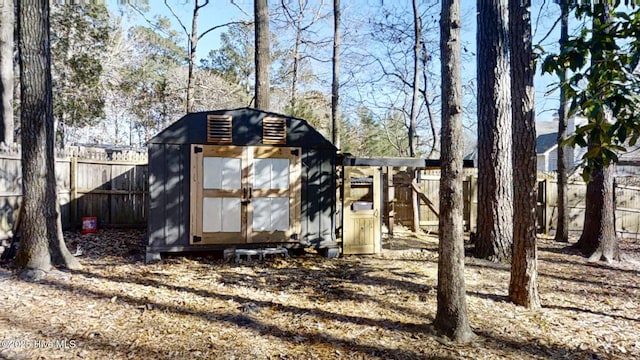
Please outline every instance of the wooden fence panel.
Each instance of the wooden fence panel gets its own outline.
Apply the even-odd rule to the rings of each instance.
[[[61,217],[64,229],[79,228],[83,216],[97,216],[99,226],[146,226],[146,208],[148,199],[147,164],[147,152],[109,152],[103,149],[92,149],[71,147],[57,154],[56,165],[56,175],[58,190],[58,197],[61,207]],[[0,240],[9,237],[16,220],[21,198],[21,164],[20,155],[17,149],[0,152]]]
[[[630,179],[616,178],[616,230],[620,233],[635,234],[637,237],[640,233],[640,181],[638,177],[630,177]],[[554,174],[538,173],[538,202],[537,211],[539,232],[548,233],[556,229],[557,219],[557,180]],[[584,182],[579,179],[571,179],[568,185],[569,231],[581,231],[584,224],[586,186]],[[408,227],[411,227],[413,214],[411,201],[412,191],[410,187],[406,185],[410,178],[408,174],[399,172],[393,177],[396,188],[396,222]],[[476,226],[477,202],[477,169],[465,169],[465,179],[463,189],[465,231],[475,231]],[[439,203],[439,170],[429,170],[422,173],[421,188],[438,209]],[[427,205],[421,202],[420,207],[420,217],[421,227],[428,231],[437,231],[438,222],[437,218]],[[619,184],[618,179],[625,184]]]

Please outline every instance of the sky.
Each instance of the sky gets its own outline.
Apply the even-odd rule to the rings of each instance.
[[[199,29],[204,30],[210,27],[233,21],[251,19],[253,12],[253,0],[211,0],[209,4],[201,10],[199,18]],[[549,85],[555,82],[555,77],[548,75],[542,76],[538,70],[535,77],[536,97],[536,116],[538,121],[545,121],[552,120],[556,113],[559,101],[557,92],[549,94]],[[541,38],[548,33],[558,15],[557,6],[549,1],[539,0],[533,0],[532,11],[532,20],[534,24],[534,44],[538,44]],[[406,3],[410,5],[409,0],[354,0],[342,2],[343,10],[343,19],[347,19],[350,13],[372,13],[379,12],[385,6],[390,6]],[[464,44],[470,53],[475,53],[475,35],[476,19],[475,6],[476,0],[461,0],[462,16],[463,20],[462,35]],[[179,24],[165,5],[163,0],[131,0],[135,3],[148,3],[149,10],[147,15],[150,19],[155,15],[161,15],[170,18],[176,29],[183,33]],[[193,0],[167,0],[175,12],[182,20],[190,31],[191,18],[193,9]],[[218,48],[220,43],[219,38],[226,28],[222,28],[208,34],[199,42],[197,57],[202,58],[206,56],[210,50]],[[474,79],[476,70],[475,61],[471,61],[463,66],[463,78]],[[546,41],[541,44],[548,48],[554,48],[559,36],[559,25],[548,37]],[[109,7],[117,12],[119,0],[109,0]],[[131,23],[145,23],[139,15],[136,19],[130,19]],[[351,24],[344,24],[345,28]],[[539,9],[545,9],[542,13]]]

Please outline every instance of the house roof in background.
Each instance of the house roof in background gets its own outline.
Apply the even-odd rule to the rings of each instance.
[[[557,132],[555,133],[550,133],[537,136],[536,141],[536,154],[543,154],[557,146]]]

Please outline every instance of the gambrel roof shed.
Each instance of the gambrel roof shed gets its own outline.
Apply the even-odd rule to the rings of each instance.
[[[322,251],[333,253],[337,247],[335,236],[336,178],[336,148],[305,120],[249,108],[208,111],[188,114],[152,138],[149,143],[149,202],[147,260],[158,258],[161,253],[214,250],[230,247],[262,247],[276,244],[297,247],[313,246]]]

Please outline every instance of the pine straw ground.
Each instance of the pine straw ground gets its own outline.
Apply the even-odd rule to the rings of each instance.
[[[77,241],[83,250],[84,271],[53,272],[38,284],[18,281],[6,264],[0,270],[0,358],[15,359],[423,359],[640,359],[640,266],[637,261],[617,264],[590,263],[563,245],[544,239],[540,240],[539,283],[543,309],[531,312],[507,302],[508,266],[466,258],[467,299],[471,324],[478,338],[469,344],[457,345],[436,335],[431,324],[436,313],[437,239],[426,236],[399,235],[380,256],[350,256],[330,261],[310,252],[287,259],[276,257],[237,264],[209,257],[173,257],[151,265],[143,265],[141,247],[145,234],[139,231],[110,231],[84,236],[66,233],[71,249]],[[624,251],[638,259],[640,245],[637,240],[623,240]]]

